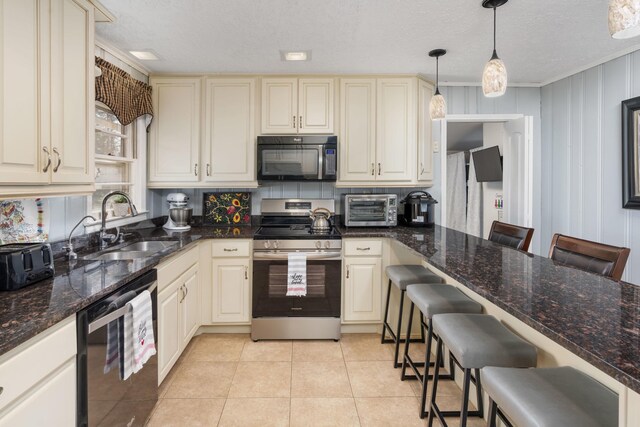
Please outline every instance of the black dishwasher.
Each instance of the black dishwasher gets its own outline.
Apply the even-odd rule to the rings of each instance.
[[[148,419],[158,399],[158,376],[157,355],[152,356],[144,365],[142,369],[125,380],[121,380],[117,368],[105,373],[107,345],[107,325],[112,321],[116,321],[123,316],[128,308],[125,304],[146,289],[151,293],[153,327],[156,349],[158,345],[157,314],[157,270],[151,270],[83,310],[77,313],[78,348],[77,365],[77,425],[82,427],[89,426],[143,426]]]

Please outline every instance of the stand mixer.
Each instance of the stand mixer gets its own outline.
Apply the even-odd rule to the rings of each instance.
[[[185,193],[170,193],[167,197],[167,201],[169,204],[169,213],[167,221],[164,225],[163,228],[174,231],[186,231],[191,228],[189,224],[192,216],[192,208],[187,207],[189,198]]]

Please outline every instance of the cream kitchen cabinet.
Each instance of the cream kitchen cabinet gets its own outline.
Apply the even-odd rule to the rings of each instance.
[[[49,194],[64,194],[93,191],[94,124],[93,106],[94,102],[94,8],[87,0],[32,0],[16,1],[2,0],[0,4],[1,36],[4,41],[0,56],[0,91],[1,95],[0,120],[3,124],[0,136],[0,183],[3,196],[23,196]]]
[[[343,313],[342,317],[343,323],[376,323],[382,321],[382,297],[383,293],[382,280],[382,241],[376,240],[344,239],[344,262]]]
[[[418,145],[417,168],[417,177],[418,183],[430,186],[432,184],[434,171],[433,166],[432,125],[432,121],[429,114],[429,106],[434,90],[432,85],[420,79],[418,81],[418,136],[417,141]]]
[[[262,111],[261,129],[263,134],[330,134],[334,132],[334,78],[303,78],[287,77],[285,78],[262,78]]]
[[[76,424],[76,352],[76,324],[75,315],[61,322],[0,357],[0,426],[39,426],[43,425],[60,426],[71,426]]]
[[[200,325],[200,300],[199,249],[195,246],[186,253],[178,255],[158,265],[158,382],[162,382],[182,353]]]
[[[357,79],[347,78],[341,79],[340,92],[340,112],[341,112],[339,145],[340,155],[339,186],[377,185],[388,186],[408,186],[416,183],[416,133],[417,129],[416,102],[416,78]]]
[[[178,183],[194,183],[199,181],[200,166],[199,155],[200,150],[201,78],[186,78],[172,77],[170,78],[155,78],[151,80],[154,118],[150,128],[149,149],[149,187],[157,182]]]
[[[211,304],[211,324],[249,324],[251,319],[251,260],[250,256],[252,240],[238,240],[217,240],[212,243],[212,256],[211,273],[212,281]]]
[[[205,81],[206,90],[205,99],[205,132],[203,146],[205,169],[203,180],[207,182],[250,182],[256,180],[255,169],[256,141],[255,128],[255,88],[256,80],[252,78],[210,78]]]

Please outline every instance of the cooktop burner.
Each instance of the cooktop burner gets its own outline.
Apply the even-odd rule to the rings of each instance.
[[[321,232],[312,232],[310,225],[296,224],[292,225],[268,226],[261,226],[253,237],[256,239],[271,239],[275,238],[280,239],[315,239],[319,238],[326,239],[340,239],[341,237],[339,232],[333,227],[330,230]]]

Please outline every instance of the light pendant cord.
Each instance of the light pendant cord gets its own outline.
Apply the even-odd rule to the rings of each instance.
[[[497,16],[497,9],[495,6],[493,9],[494,13],[493,38],[493,53],[491,59],[491,60],[495,59],[499,59],[496,48],[496,38],[497,30],[496,32],[497,24],[496,26]]]
[[[435,95],[439,94],[439,59],[440,58],[436,57],[436,90]]]

